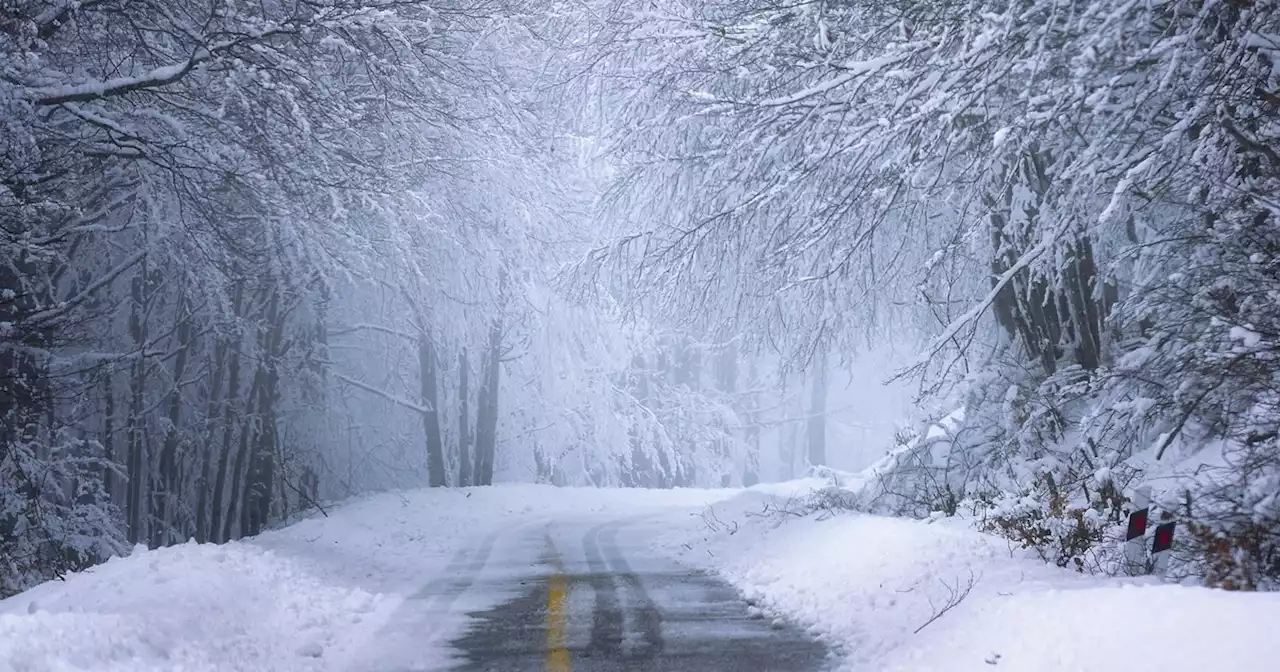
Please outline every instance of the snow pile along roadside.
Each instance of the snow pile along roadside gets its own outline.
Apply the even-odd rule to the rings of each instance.
[[[41,585],[0,603],[0,670],[48,671],[79,670],[111,671],[182,670],[318,670],[331,647],[340,647],[379,605],[381,598],[358,588],[327,585],[290,560],[245,542],[212,547],[193,543],[151,551],[141,547],[128,558],[116,558],[92,570]]]
[[[1245,594],[1161,583],[1153,579],[1101,579],[1055,568],[1008,546],[1008,541],[973,531],[958,521],[927,522],[856,514],[796,514],[795,500],[757,492],[717,505],[711,524],[695,534],[692,542],[673,533],[670,545],[685,561],[722,574],[766,613],[798,623],[845,653],[845,669],[871,672],[997,670],[1028,672],[1103,670],[1167,672],[1215,670],[1269,672],[1280,657],[1280,642],[1272,633],[1280,608],[1280,594]]]

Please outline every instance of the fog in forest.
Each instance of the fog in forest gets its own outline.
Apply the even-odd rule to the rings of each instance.
[[[364,492],[518,482],[601,487],[730,487],[871,468],[877,484],[862,508],[917,517],[968,510],[1007,534],[1019,521],[1119,519],[1120,492],[1158,473],[1176,483],[1163,495],[1205,542],[1242,535],[1248,558],[1274,558],[1280,525],[1279,358],[1280,15],[1270,2],[772,2],[768,0],[0,0],[0,597],[143,545],[234,541]],[[1054,559],[1073,554],[1065,529],[1049,524],[1032,535]]]

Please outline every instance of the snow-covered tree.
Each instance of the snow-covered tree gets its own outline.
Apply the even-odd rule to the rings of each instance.
[[[1267,402],[1253,390],[1268,375],[1263,319],[1237,304],[1237,282],[1261,289],[1272,197],[1276,27],[1273,2],[1113,3],[1091,1],[782,3],[692,0],[655,9],[620,9],[606,68],[625,91],[615,91],[619,178],[610,215],[623,223],[616,242],[596,255],[636,302],[719,328],[742,328],[803,361],[825,341],[853,345],[868,332],[891,335],[912,324],[926,342],[916,368],[942,403],[965,407],[946,451],[928,431],[895,460],[917,476],[897,482],[897,501],[916,509],[954,509],[961,499],[1038,496],[1048,516],[1124,505],[1107,493],[1146,472],[1145,459],[1171,461],[1175,443],[1193,454],[1226,443],[1228,454],[1257,457],[1269,451]],[[1225,502],[1260,529],[1277,530],[1265,492],[1238,485],[1261,477],[1257,460],[1238,457],[1210,498],[1191,485],[1191,500]]]

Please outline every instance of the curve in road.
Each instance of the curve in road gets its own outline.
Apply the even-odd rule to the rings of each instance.
[[[546,528],[541,556],[520,583],[517,596],[496,607],[471,614],[474,621],[467,633],[453,642],[463,659],[460,669],[470,672],[611,672],[615,671],[766,672],[803,672],[829,669],[832,660],[824,646],[793,627],[752,617],[734,589],[718,578],[682,567],[646,550],[644,533],[632,528],[636,518],[587,526],[564,523]],[[562,554],[560,549],[577,545],[566,541],[581,541],[582,556]]]

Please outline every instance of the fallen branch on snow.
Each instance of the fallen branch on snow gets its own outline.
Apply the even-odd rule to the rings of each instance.
[[[941,609],[934,605],[933,600],[929,598],[929,604],[934,610],[933,615],[924,623],[913,631],[913,634],[917,634],[926,627],[940,618],[963,601],[970,593],[979,580],[980,576],[975,576],[971,570],[966,584],[962,588],[958,577],[954,585],[950,584],[943,580],[939,580],[949,593],[947,599]]]

